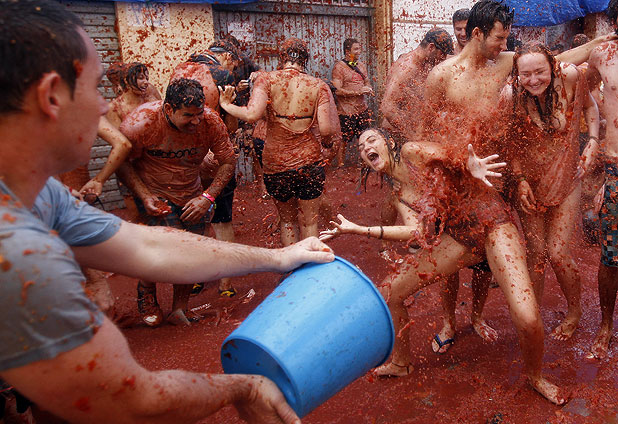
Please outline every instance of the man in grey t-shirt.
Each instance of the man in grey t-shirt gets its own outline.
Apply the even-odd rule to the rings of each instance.
[[[293,423],[299,420],[274,384],[263,376],[202,374],[177,370],[147,371],[134,360],[124,337],[83,293],[80,265],[154,281],[162,279],[171,283],[184,284],[261,271],[288,271],[305,262],[325,262],[334,260],[333,251],[313,237],[284,249],[271,250],[223,242],[179,231],[130,224],[78,202],[50,177],[72,169],[88,160],[100,118],[109,108],[97,89],[103,70],[92,41],[86,35],[78,18],[56,2],[43,0],[0,0],[0,138],[3,147],[0,157],[0,359],[0,377],[43,408],[71,422],[106,423],[129,422],[155,422],[192,423],[231,403],[236,406],[244,420]]]

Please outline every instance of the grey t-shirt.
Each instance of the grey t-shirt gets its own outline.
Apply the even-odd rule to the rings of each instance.
[[[25,365],[36,361],[53,358],[59,354],[73,349],[90,340],[103,319],[103,314],[86,295],[83,288],[85,278],[73,255],[70,246],[84,246],[98,244],[111,238],[120,228],[121,220],[75,199],[57,180],[50,178],[36,200],[32,211],[25,209],[0,179],[0,371]]]

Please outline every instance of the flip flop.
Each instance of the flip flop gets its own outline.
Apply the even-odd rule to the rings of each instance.
[[[433,339],[438,345],[439,347],[437,351],[434,351],[434,353],[439,354],[443,354],[447,352],[450,347],[449,345],[450,345],[454,344],[455,340],[454,338],[450,338],[443,341],[440,339],[439,334],[436,334]],[[445,346],[448,346],[447,350],[443,351],[445,352],[440,352],[440,349]],[[433,351],[433,347],[432,345],[432,349]]]

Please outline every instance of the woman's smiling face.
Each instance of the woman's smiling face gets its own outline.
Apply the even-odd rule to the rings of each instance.
[[[550,65],[546,57],[541,53],[527,53],[518,58],[517,63],[520,84],[525,89],[533,96],[541,96],[547,89],[551,81],[551,70]]]

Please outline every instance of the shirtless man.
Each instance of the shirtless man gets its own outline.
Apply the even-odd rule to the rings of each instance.
[[[126,88],[122,94],[111,102],[109,111],[106,116],[111,124],[118,128],[126,116],[142,104],[162,99],[158,91],[153,85],[149,83],[149,75],[148,68],[143,64],[136,62],[127,66],[124,80]]]
[[[438,63],[446,59],[447,55],[453,55],[453,43],[448,33],[442,29],[434,29],[427,32],[417,48],[400,56],[393,64],[388,74],[383,98],[380,109],[385,119],[382,126],[392,128],[403,136],[410,135],[419,123],[417,111],[422,107],[425,80],[430,70]]]
[[[599,105],[607,123],[604,142],[605,150],[604,156],[606,179],[603,195],[603,204],[600,210],[602,255],[598,275],[598,286],[601,310],[601,323],[599,331],[593,343],[589,356],[600,359],[606,357],[613,331],[613,316],[618,286],[618,233],[615,228],[618,221],[618,204],[615,197],[618,192],[618,94],[616,88],[618,84],[618,41],[614,40],[606,43],[594,49],[589,58],[587,76],[596,74],[597,78],[601,79],[605,88],[603,94],[603,102]],[[612,23],[614,29],[618,30],[618,0],[611,0],[608,6],[607,15]]]
[[[358,61],[363,50],[361,45],[356,38],[348,38],[343,42],[344,58],[336,62],[332,70],[332,85],[336,88],[337,104],[337,109],[339,116],[343,140],[337,152],[338,167],[344,166],[346,150],[351,148],[354,155],[356,151],[353,143],[360,133],[370,126],[373,119],[364,95],[374,95],[369,79],[366,65]]]
[[[144,104],[131,113],[122,123],[121,130],[133,144],[130,161],[121,166],[119,174],[127,186],[134,194],[145,223],[154,226],[168,226],[186,230],[196,234],[204,234],[204,216],[214,205],[215,199],[233,176],[236,158],[224,124],[216,112],[204,107],[204,97],[201,85],[195,80],[177,79],[168,86],[165,101],[157,101]],[[154,282],[140,281],[138,285],[138,307],[142,319],[148,326],[158,326],[163,320],[162,312],[156,299],[156,286]],[[188,324],[192,320],[196,320],[200,317],[186,310],[191,288],[186,285],[175,285],[170,322]],[[199,174],[199,167],[210,149],[219,164],[219,168],[209,188],[204,192]]]
[[[452,156],[463,156],[466,144],[471,143],[481,156],[496,151],[501,142],[504,129],[503,120],[498,109],[499,95],[512,68],[514,52],[504,52],[514,13],[502,3],[491,0],[481,0],[472,7],[466,30],[468,42],[460,54],[437,65],[430,73],[427,80],[425,97],[428,101],[425,129],[428,135],[452,149]],[[601,37],[585,45],[559,55],[560,60],[576,63],[580,63],[586,60],[591,50],[607,38]],[[531,357],[537,358],[534,365],[540,376],[540,371],[543,348],[543,335],[529,347]],[[557,401],[555,394],[555,386],[545,382],[539,385],[533,384],[538,391],[553,402]],[[538,316],[538,311],[528,311]]]
[[[455,55],[459,54],[463,49],[467,43],[468,39],[466,33],[466,28],[467,22],[470,12],[470,10],[466,8],[457,10],[453,15],[452,20],[453,29],[457,43],[456,41],[455,46]]]

